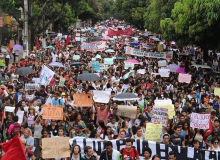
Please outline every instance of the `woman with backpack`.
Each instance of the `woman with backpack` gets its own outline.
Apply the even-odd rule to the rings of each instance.
[[[14,116],[13,119],[14,123],[9,126],[8,133],[8,140],[9,140],[15,136],[17,135],[20,136],[21,126],[18,122],[18,116]]]

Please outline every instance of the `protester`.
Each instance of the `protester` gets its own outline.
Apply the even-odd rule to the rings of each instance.
[[[144,160],[151,160],[152,150],[150,148],[146,148],[143,152],[144,152]]]
[[[139,154],[135,148],[133,148],[133,140],[129,138],[128,137],[125,141],[125,148],[121,149],[120,152],[122,156],[122,159],[125,160],[130,159],[134,159],[139,160]]]
[[[107,141],[105,144],[105,149],[101,154],[99,160],[121,160],[121,153],[118,151],[114,149],[113,148],[112,142],[111,141]]]

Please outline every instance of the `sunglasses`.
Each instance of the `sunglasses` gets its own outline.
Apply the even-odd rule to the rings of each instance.
[[[113,108],[113,110],[117,110],[119,108]]]
[[[220,142],[214,142],[214,144],[218,144]]]

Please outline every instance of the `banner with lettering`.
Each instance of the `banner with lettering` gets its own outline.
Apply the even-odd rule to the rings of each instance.
[[[220,160],[220,152],[216,151],[203,150],[197,149],[190,147],[182,147],[170,145],[167,145],[151,141],[147,141],[143,140],[133,139],[133,145],[137,150],[139,154],[141,159],[143,158],[145,148],[151,148],[152,152],[152,156],[156,154],[160,156],[162,160],[168,159],[168,154],[170,151],[174,151],[176,156],[176,160],[187,160],[191,158],[191,159],[196,160],[207,160],[211,159],[216,160]],[[106,141],[99,139],[91,139],[89,138],[87,139],[83,137],[74,137],[76,138],[69,139],[70,146],[72,146],[76,144],[80,146],[81,150],[81,153],[84,153],[84,150],[85,146],[91,146],[93,150],[94,151],[95,151],[99,156],[104,149],[105,149],[105,145]],[[117,140],[111,140],[114,149],[118,150],[118,151],[125,147],[125,139],[119,139]]]
[[[209,129],[209,124],[210,114],[205,114],[191,113],[190,118],[190,127],[194,128],[205,129]]]
[[[173,58],[173,54],[172,50],[171,52],[150,52],[144,51],[137,49],[127,46],[126,49],[126,54],[132,55],[135,56],[145,57],[156,58],[167,59],[171,59]]]
[[[97,41],[99,42],[94,42],[90,43],[82,42],[81,46],[81,50],[94,51],[101,51],[105,50],[106,45],[106,41]]]
[[[130,28],[122,30],[114,30],[110,28],[108,30],[108,36],[112,36],[123,35],[132,35],[132,28]]]
[[[59,120],[63,120],[63,106],[56,105],[52,105],[48,104],[47,106],[46,104],[42,106],[43,110],[43,119],[50,119]]]

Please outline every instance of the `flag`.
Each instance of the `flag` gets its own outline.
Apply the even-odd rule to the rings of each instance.
[[[36,42],[36,50],[37,50],[40,44],[39,43],[39,39],[37,37]]]
[[[59,38],[57,41],[57,47],[59,51],[61,48]]]
[[[140,107],[142,113],[144,110],[144,106],[140,104],[137,105]]]
[[[67,46],[70,41],[70,38],[68,34],[66,40],[65,45]]]
[[[145,98],[144,104],[147,105],[148,103],[148,102]]]
[[[2,148],[5,153],[2,158],[1,160],[25,160],[26,158],[25,151],[22,143],[20,138],[17,136],[15,136],[15,137],[7,142],[2,144]]]
[[[204,136],[203,140],[204,139],[205,142],[207,138],[211,133],[212,133],[214,128],[213,127],[211,119],[209,121],[209,129],[205,132]]]

